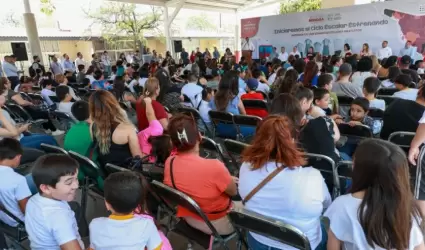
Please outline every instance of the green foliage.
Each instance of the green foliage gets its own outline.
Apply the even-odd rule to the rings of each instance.
[[[47,15],[51,15],[55,10],[55,6],[53,5],[52,0],[40,0],[41,8],[40,6],[40,11],[43,13]]]
[[[104,39],[111,41],[118,37],[122,38],[125,37],[134,41],[135,47],[138,47],[144,40],[144,31],[156,29],[160,24],[160,19],[162,15],[162,11],[159,8],[151,7],[151,11],[143,12],[138,9],[135,4],[112,2],[106,2],[103,6],[94,12],[86,12],[86,15],[96,24],[100,25]]]
[[[319,10],[321,7],[321,0],[288,0],[285,2],[281,3],[280,8],[280,14],[284,14],[296,12],[303,12],[308,11]]]
[[[186,28],[189,29],[201,31],[207,31],[216,30],[217,28],[217,26],[209,19],[207,15],[197,15],[195,16],[190,16],[187,21],[186,24]]]

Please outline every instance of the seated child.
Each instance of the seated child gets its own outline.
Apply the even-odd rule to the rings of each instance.
[[[96,70],[94,73],[93,78],[94,76],[95,81],[91,84],[91,88],[94,89],[101,89],[108,90],[112,88],[108,82],[104,80],[104,76],[101,70]]]
[[[315,111],[322,116],[330,115],[330,112],[327,113],[329,110],[330,94],[328,90],[323,88],[316,88],[313,90],[314,96],[313,102],[314,106],[312,107],[313,111],[314,109],[318,111]]]
[[[152,103],[152,99],[150,97],[146,97],[142,100],[144,100],[146,109],[146,116],[149,124],[148,128],[147,128],[143,130],[138,133],[139,144],[142,152],[144,156],[146,155],[150,155],[152,146],[151,145],[148,141],[151,136],[157,136],[162,135],[163,131],[164,131],[162,126],[160,122],[156,118]]]
[[[131,172],[120,172],[109,175],[105,182],[104,194],[106,208],[112,213],[108,218],[104,217],[94,219],[90,224],[90,250],[105,249],[146,249],[148,250],[171,249],[170,244],[163,234],[159,232],[151,216],[135,214],[135,210],[143,210],[139,208],[146,206],[144,196],[145,191],[142,182],[141,178],[137,173]]]
[[[202,119],[208,127],[209,131],[212,131],[213,129],[212,123],[208,113],[211,109],[210,105],[209,107],[209,102],[210,102],[214,94],[213,88],[207,87],[206,88],[202,90],[202,98],[201,102],[199,106],[199,112]],[[207,128],[205,128],[205,125],[201,122],[203,121],[198,121],[198,126],[202,132],[207,132]]]
[[[69,116],[75,120],[75,118],[72,114],[71,110],[72,106],[74,103],[70,101],[73,99],[69,91],[69,87],[64,85],[61,85],[56,88],[56,95],[60,101],[60,102],[57,107],[57,110],[64,113],[68,114]]]
[[[329,91],[330,97],[329,108],[331,109],[331,113],[334,114],[338,114],[339,109],[339,105],[338,100],[336,93],[332,92],[331,92],[333,85],[333,80],[334,82],[333,76],[332,74],[324,73],[326,74],[321,74],[318,79],[318,83],[316,87],[325,89]]]
[[[135,88],[134,90],[134,86],[139,86],[143,88],[144,86],[144,82],[142,82],[140,76],[138,72],[133,72],[133,76],[132,74],[133,79],[128,85],[128,87],[132,93],[136,93]]]
[[[379,109],[386,111],[385,110],[386,105],[385,100],[378,99],[376,98],[376,94],[378,91],[380,87],[381,83],[379,79],[375,77],[369,77],[365,79],[363,87],[363,93],[366,99],[369,100],[370,108],[374,108]]]
[[[259,85],[258,79],[250,78],[246,83],[246,94],[242,94],[241,98],[242,100],[247,99],[264,100],[264,97],[262,93],[260,93],[256,92],[257,89]],[[266,117],[268,114],[267,110],[262,109],[258,109],[245,107],[246,113],[248,115],[258,116],[262,118]]]
[[[33,179],[38,189],[39,193],[31,197],[28,202],[26,207],[25,226],[30,242],[30,248],[35,250],[50,249],[67,249],[80,250],[85,249],[79,231],[79,226],[76,218],[80,217],[78,213],[78,204],[73,201],[79,185],[77,178],[79,165],[77,161],[66,155],[56,154],[47,154],[38,158],[34,165],[32,172]],[[80,227],[80,230],[88,230],[84,227]],[[80,218],[80,222],[85,220]]]
[[[110,75],[108,80],[110,80],[114,81],[116,77],[117,71],[117,66],[115,65],[114,64],[111,68],[112,74]]]
[[[42,86],[43,88],[41,92],[41,94],[44,100],[49,107],[50,107],[55,104],[50,98],[50,96],[56,96],[56,93],[52,91],[53,83],[53,81],[48,79],[44,79],[42,82]]]
[[[2,206],[9,212],[22,221],[25,220],[24,216],[26,209],[26,205],[29,199],[32,194],[28,185],[25,177],[15,172],[14,169],[20,165],[20,161],[23,151],[20,144],[17,140],[10,138],[5,138],[0,141],[0,206]],[[19,223],[0,211],[0,232],[2,227],[16,227]],[[8,248],[0,245],[0,249]]]

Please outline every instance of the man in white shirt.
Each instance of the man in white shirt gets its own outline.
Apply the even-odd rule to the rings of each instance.
[[[111,73],[111,60],[109,56],[107,51],[104,51],[104,52],[101,57],[101,62],[103,66],[104,70],[107,73],[108,77]]]
[[[76,191],[79,185],[77,176],[79,164],[68,155],[46,154],[37,159],[32,170],[32,176],[39,193],[31,197],[26,207],[25,226],[30,242],[30,249],[35,250],[70,249],[77,250],[85,249],[79,233],[79,227],[77,223],[76,217],[80,217],[71,208],[78,212],[78,204],[74,202]]]
[[[15,172],[14,169],[19,166],[21,157],[23,152],[20,143],[15,139],[9,138],[0,139],[0,204],[9,212],[22,221],[24,221],[24,216],[27,202],[32,194],[30,190],[25,177]],[[16,227],[18,223],[3,212],[0,212],[0,221],[11,227]],[[2,227],[1,222],[0,227]]]
[[[384,58],[388,58],[388,57],[392,56],[393,52],[392,54],[392,50],[389,46],[388,48],[388,41],[383,41],[382,44],[382,48],[379,50],[378,51],[377,55],[378,59],[383,60]]]
[[[188,79],[189,83],[185,84],[182,89],[181,92],[182,96],[185,95],[190,99],[190,103],[185,103],[192,107],[196,109],[201,101],[202,99],[202,92],[203,88],[197,84],[198,79],[197,78],[194,74],[190,73],[188,76]]]
[[[399,91],[394,93],[393,96],[399,98],[407,100],[415,101],[417,97],[418,91],[418,89],[410,88],[409,87],[412,83],[412,79],[410,75],[404,74],[402,74],[397,77],[396,78],[394,82],[396,87]]]
[[[86,66],[86,62],[84,61],[83,56],[81,52],[78,52],[77,55],[77,57],[75,61],[75,66],[78,70],[78,65],[83,65],[86,67],[84,68],[88,68]]]
[[[289,55],[295,55],[293,56],[299,55],[297,56],[301,57],[301,55],[299,51],[298,50],[297,46],[294,46],[293,49],[292,53],[291,51]]]
[[[281,47],[281,53],[279,53],[278,59],[282,62],[286,62],[288,59],[288,52],[287,54],[286,49],[285,47]]]

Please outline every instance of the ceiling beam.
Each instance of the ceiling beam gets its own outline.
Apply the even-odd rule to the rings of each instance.
[[[242,5],[237,3],[233,3],[222,1],[218,1],[200,0],[187,0],[187,3],[197,4],[213,6],[214,7],[232,8],[233,9],[239,8]],[[213,8],[212,11],[214,10]]]

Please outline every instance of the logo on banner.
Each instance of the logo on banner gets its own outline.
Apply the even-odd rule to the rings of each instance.
[[[311,17],[310,17],[308,21],[311,22],[321,22],[325,20],[323,16],[313,16]]]
[[[262,17],[255,17],[257,18],[252,18],[242,19],[241,22],[241,37],[245,38],[248,37],[252,37],[256,35],[259,29],[259,25],[261,18]]]

